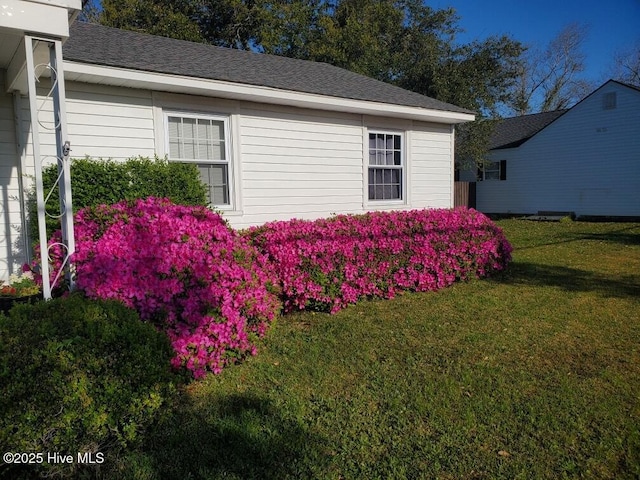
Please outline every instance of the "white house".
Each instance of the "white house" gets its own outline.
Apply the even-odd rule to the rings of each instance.
[[[494,214],[535,214],[539,212],[573,212],[579,217],[640,217],[640,88],[610,80],[569,110],[550,112],[506,119],[499,123],[493,136],[489,158],[492,162],[479,172],[476,188],[476,204],[479,211]]]
[[[70,143],[71,157],[126,159],[133,156],[167,156],[170,161],[195,162],[209,186],[211,202],[222,211],[233,227],[242,228],[277,219],[325,217],[335,213],[359,213],[372,210],[452,207],[453,199],[454,124],[474,119],[472,112],[329,65],[204,45],[72,21],[81,1],[69,0],[32,2],[5,0],[17,10],[27,6],[32,18],[43,18],[42,26],[0,13],[0,185],[2,200],[0,215],[0,279],[15,271],[27,258],[24,202],[30,176],[34,174],[34,154],[48,161],[62,155],[64,141]],[[43,48],[48,39],[65,40],[61,60],[54,72],[61,80],[57,94],[61,104],[56,106],[47,66],[50,58],[55,60],[56,44]],[[33,44],[33,75],[37,77],[36,95],[29,95],[29,44]],[[52,120],[54,111],[60,120]]]

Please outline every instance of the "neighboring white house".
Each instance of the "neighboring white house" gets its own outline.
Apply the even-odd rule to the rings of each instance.
[[[75,22],[63,49],[65,125],[72,157],[125,159],[134,156],[167,156],[170,161],[195,162],[210,187],[210,198],[234,227],[241,228],[277,219],[325,217],[335,213],[355,213],[383,209],[446,208],[453,206],[454,124],[474,119],[473,113],[330,65],[210,46]],[[2,203],[0,214],[0,279],[15,271],[26,258],[24,187],[20,184],[34,172],[33,133],[36,128],[42,157],[55,158],[57,145],[51,123],[31,121],[27,84],[24,75],[21,35],[34,31],[14,24],[0,13],[0,175]],[[79,6],[73,1],[32,2],[9,0],[15,4],[69,11],[71,20]],[[46,67],[42,69],[37,98],[42,116],[50,115],[54,107],[47,95]],[[66,38],[64,28],[59,32],[42,31],[49,37]],[[42,56],[36,44],[34,64]]]
[[[492,162],[479,172],[476,188],[476,205],[478,210],[492,214],[535,214],[539,212],[573,212],[579,217],[640,217],[640,88],[610,80],[569,110],[550,112],[506,119],[499,123],[492,139],[489,158]],[[461,180],[476,180],[468,175],[461,175]]]

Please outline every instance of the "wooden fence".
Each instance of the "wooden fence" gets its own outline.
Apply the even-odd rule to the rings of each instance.
[[[471,208],[476,208],[476,182],[469,182],[455,181],[454,184],[454,206],[465,206]]]

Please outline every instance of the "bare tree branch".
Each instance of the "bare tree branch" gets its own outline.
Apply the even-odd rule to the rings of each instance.
[[[612,71],[612,78],[636,86],[640,86],[640,39],[638,39],[635,44],[628,48],[617,53],[614,58],[614,65]]]
[[[573,22],[564,27],[557,36],[552,39],[544,50],[537,48],[529,48],[519,68],[518,76],[514,90],[511,108],[514,114],[518,115],[567,108],[587,95],[593,87],[591,83],[579,77],[585,69],[585,55],[581,48],[588,34],[587,27]]]

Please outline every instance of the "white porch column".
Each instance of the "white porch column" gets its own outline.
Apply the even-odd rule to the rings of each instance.
[[[41,269],[43,280],[43,295],[45,299],[51,298],[52,289],[61,283],[61,278],[65,278],[72,289],[75,283],[70,257],[75,251],[69,158],[70,144],[67,138],[64,78],[62,64],[62,43],[60,39],[38,38],[25,34],[25,46],[28,88],[35,173],[35,183],[38,217]],[[58,167],[57,180],[53,188],[59,188],[60,206],[60,214],[53,217],[61,219],[62,242],[50,247],[59,246],[63,252],[62,266],[53,272],[49,260],[48,233],[46,226],[46,204],[52,192],[45,192],[43,187],[42,166],[48,156],[42,156],[40,146],[40,129],[54,131],[56,142],[56,159]],[[44,72],[49,72],[51,77],[51,86],[44,100],[39,100],[37,96],[36,83]],[[34,65],[34,50],[41,45],[49,48],[49,60],[47,64]],[[52,113],[46,112],[43,108],[49,98],[53,103]],[[53,116],[47,121],[43,118],[48,114]]]

